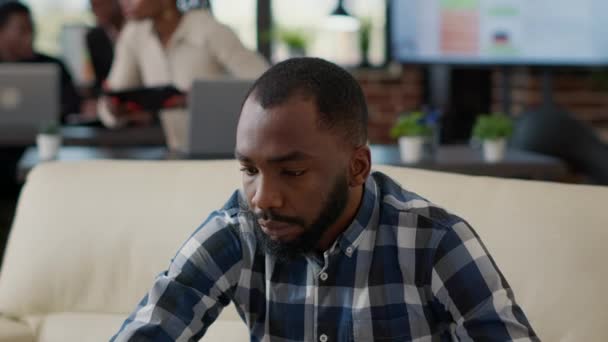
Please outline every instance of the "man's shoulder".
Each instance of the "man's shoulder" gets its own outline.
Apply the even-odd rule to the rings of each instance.
[[[31,62],[36,63],[49,63],[57,65],[59,68],[61,73],[64,74],[68,73],[66,65],[61,61],[63,60],[48,55],[37,52],[35,52],[33,58]],[[31,61],[26,61],[26,62],[30,62]],[[70,76],[69,73],[68,76]]]
[[[34,62],[43,63],[51,63],[62,64],[61,60],[57,58],[41,53],[35,51],[33,59]]]
[[[398,228],[404,226],[411,228],[412,225],[419,229],[432,229],[442,231],[450,230],[454,225],[464,222],[462,218],[452,213],[448,210],[438,205],[418,194],[404,188],[395,180],[387,175],[380,172],[374,172],[372,176],[378,186],[378,190],[380,209],[380,216],[381,224],[391,222],[391,226]]]
[[[217,232],[221,232],[237,236],[241,234],[243,221],[247,219],[245,214],[247,211],[247,204],[239,190],[235,190],[221,208],[218,209],[211,212],[195,232],[194,235],[199,235],[208,236]]]

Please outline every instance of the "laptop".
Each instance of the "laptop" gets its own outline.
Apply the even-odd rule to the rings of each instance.
[[[190,158],[201,159],[215,159],[234,158],[234,151],[236,143],[236,131],[242,103],[254,81],[246,80],[229,79],[227,80],[198,80],[194,81],[189,97],[189,120],[187,141],[185,155]]]
[[[37,64],[24,63],[8,64],[0,64],[0,143],[20,145],[33,143],[41,125],[59,120],[59,105],[60,87],[58,66],[54,64]]]

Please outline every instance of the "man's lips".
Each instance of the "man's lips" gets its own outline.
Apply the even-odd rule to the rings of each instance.
[[[274,239],[283,239],[298,232],[298,226],[293,224],[284,222],[263,220],[258,221],[263,232],[269,236]]]

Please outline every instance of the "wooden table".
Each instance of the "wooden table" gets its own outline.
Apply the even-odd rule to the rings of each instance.
[[[561,180],[568,176],[568,170],[566,166],[560,159],[531,152],[509,149],[504,160],[494,163],[488,163],[483,160],[481,151],[472,148],[466,145],[447,145],[439,147],[434,159],[412,164],[401,162],[398,145],[371,145],[372,164],[382,164],[411,167],[432,170],[473,175],[544,180]]]

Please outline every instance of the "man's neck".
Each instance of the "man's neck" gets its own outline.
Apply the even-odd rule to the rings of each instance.
[[[346,207],[342,215],[338,219],[322,236],[317,245],[317,250],[323,252],[330,248],[331,245],[335,242],[336,238],[342,234],[351,224],[355,218],[362,202],[363,201],[364,185],[352,189],[349,195],[349,199]]]

